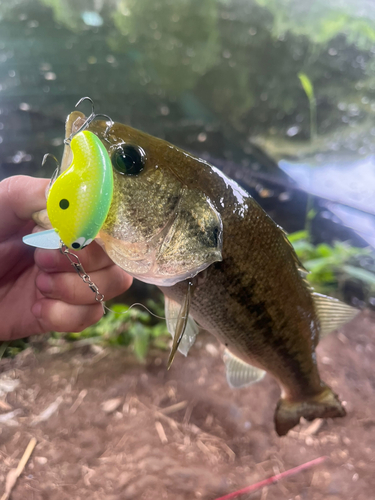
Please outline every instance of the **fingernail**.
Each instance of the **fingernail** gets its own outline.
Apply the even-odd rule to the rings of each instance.
[[[42,315],[42,306],[41,302],[36,302],[32,308],[31,311],[33,315],[37,318],[40,318]]]
[[[40,292],[45,293],[51,293],[52,291],[53,286],[52,279],[50,275],[46,273],[41,273],[37,276],[36,281],[36,285]]]

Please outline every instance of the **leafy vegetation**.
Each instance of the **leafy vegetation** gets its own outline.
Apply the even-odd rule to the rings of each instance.
[[[17,340],[0,342],[0,360],[4,357],[12,357],[16,356],[19,352],[23,351],[27,346],[27,342],[23,339],[19,339]]]
[[[144,362],[150,347],[156,347],[165,350],[168,346],[169,335],[164,320],[156,320],[148,311],[137,308],[131,308],[125,304],[112,304],[110,309],[102,318],[98,323],[78,333],[73,333],[63,334],[65,339],[69,341],[75,341],[85,339],[93,339],[92,343],[97,343],[108,346],[119,346],[130,347],[139,361]],[[148,305],[157,315],[162,316],[163,312],[162,305],[158,304],[154,301],[148,301]],[[53,333],[51,339],[57,339],[61,338],[61,334]]]
[[[298,77],[309,101],[310,113],[310,139],[312,140],[316,137],[317,133],[317,125],[316,106],[316,102],[313,85],[311,81],[307,75],[303,73],[298,73]]]
[[[71,333],[62,333],[52,332],[48,340],[49,345],[61,348],[62,343],[77,342],[82,346],[87,345],[98,344],[102,346],[127,347],[132,350],[139,361],[143,363],[150,348],[167,349],[170,336],[167,330],[165,321],[154,317],[148,311],[137,308],[132,308],[125,304],[111,304],[110,309],[99,322],[81,332]],[[26,338],[14,341],[0,343],[0,357],[13,357],[28,346]],[[156,302],[150,299],[146,304],[157,316],[163,316],[164,311],[162,302]]]
[[[110,0],[106,2],[63,0],[13,0],[0,3],[0,19],[2,38],[8,50],[16,55],[3,61],[2,97],[11,101],[20,95],[28,96],[28,104],[49,116],[64,116],[78,97],[89,94],[115,120],[129,121],[155,135],[164,135],[167,125],[177,129],[188,120],[199,120],[204,126],[222,129],[228,141],[233,130],[238,141],[246,145],[249,135],[267,135],[283,137],[292,125],[299,131],[288,140],[310,139],[311,120],[321,135],[340,127],[344,130],[348,122],[357,126],[368,120],[370,130],[373,122],[374,70],[372,52],[375,36],[372,8],[367,0],[346,3],[335,0],[318,0],[308,3],[297,0],[189,0],[150,2],[146,0]],[[315,109],[306,102],[306,85],[301,86],[298,74],[307,75],[313,89],[318,113],[317,121],[311,117]],[[24,141],[21,150],[31,152],[35,146]],[[43,131],[52,141],[61,132]],[[98,24],[87,21],[89,16],[97,18]],[[16,77],[7,77],[9,71],[16,71]]]
[[[310,241],[308,231],[304,230],[292,234],[288,237],[305,268],[310,272],[307,278],[316,291],[330,295],[337,296],[342,296],[343,287],[345,282],[350,279],[355,281],[369,293],[375,292],[375,262],[373,253],[370,248],[359,248],[351,246],[349,243],[336,241],[332,247],[324,242],[314,246]]]

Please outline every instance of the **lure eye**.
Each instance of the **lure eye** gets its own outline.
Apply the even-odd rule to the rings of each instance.
[[[85,248],[88,245],[94,240],[92,239],[87,239],[87,241],[84,237],[80,237],[71,244],[71,246],[72,248],[77,250]]]
[[[138,175],[144,168],[146,157],[144,150],[142,148],[132,145],[124,144],[119,148],[114,151],[112,155],[112,163],[114,168],[120,173],[124,175]]]
[[[71,244],[71,246],[72,248],[77,250],[83,248],[84,245],[86,240],[85,239],[84,237],[80,237]]]

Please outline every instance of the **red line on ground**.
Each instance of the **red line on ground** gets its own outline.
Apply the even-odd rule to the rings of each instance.
[[[328,458],[325,456],[323,456],[288,470],[276,475],[270,477],[266,479],[242,489],[237,491],[215,499],[216,500],[230,500],[235,498],[245,493],[248,493],[256,491],[266,486],[276,482],[280,480],[298,473],[304,470],[308,469],[324,462]]]

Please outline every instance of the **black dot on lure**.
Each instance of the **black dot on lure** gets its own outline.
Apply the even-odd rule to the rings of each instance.
[[[75,242],[73,244],[72,242],[72,247],[75,249],[79,249],[81,246],[79,243]]]
[[[69,206],[69,201],[66,199],[62,199],[61,201],[60,199],[59,205],[61,209],[66,210]]]
[[[144,168],[146,157],[144,150],[142,148],[128,144],[123,144],[114,151],[111,158],[113,166],[118,173],[131,176],[135,175],[139,175]]]

